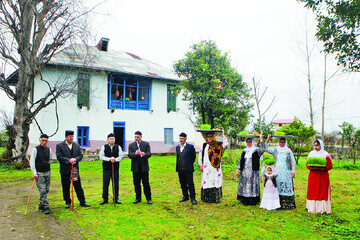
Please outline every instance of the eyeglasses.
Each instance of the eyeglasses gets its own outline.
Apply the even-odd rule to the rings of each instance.
[[[278,143],[285,143],[285,141],[281,141]]]

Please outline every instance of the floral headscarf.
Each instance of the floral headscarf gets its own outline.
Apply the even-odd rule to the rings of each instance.
[[[221,158],[225,150],[222,145],[224,144],[221,142],[216,142],[215,135],[214,133],[207,133],[213,135],[213,139],[211,142],[206,139],[206,142],[209,146],[208,154],[209,160],[211,164],[214,168],[220,168]]]

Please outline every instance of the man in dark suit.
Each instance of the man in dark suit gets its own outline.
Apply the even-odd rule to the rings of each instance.
[[[129,145],[128,152],[128,158],[132,159],[131,164],[131,170],[133,173],[133,183],[135,188],[136,198],[134,204],[141,202],[141,180],[142,182],[145,196],[148,204],[152,204],[151,194],[151,190],[149,182],[149,165],[148,160],[151,156],[150,146],[148,142],[142,141],[142,133],[139,131],[135,131],[135,141]]]
[[[179,140],[180,144],[176,148],[176,153],[177,159],[176,166],[176,170],[178,173],[180,183],[183,195],[183,198],[178,202],[183,202],[189,200],[189,192],[192,205],[197,205],[197,201],[195,199],[195,191],[193,179],[194,165],[196,155],[194,146],[192,144],[186,143],[187,137],[186,133],[181,133],[179,136]]]
[[[70,208],[71,204],[70,191],[71,177],[71,173],[72,165],[77,174],[77,179],[73,181],[74,188],[81,206],[86,207],[90,207],[90,205],[85,202],[84,192],[82,188],[81,183],[79,172],[79,166],[78,162],[82,160],[83,156],[81,152],[80,147],[77,143],[73,142],[74,135],[74,131],[70,130],[66,130],[65,135],[65,140],[62,142],[56,145],[56,155],[60,165],[61,182],[62,184],[63,198],[66,204],[64,208]]]

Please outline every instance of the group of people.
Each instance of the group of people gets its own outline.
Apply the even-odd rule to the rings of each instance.
[[[260,157],[266,151],[274,156],[275,166],[263,166],[261,173],[265,178],[265,184],[262,201],[260,207],[270,210],[279,209],[292,209],[296,208],[293,181],[295,175],[295,164],[293,152],[287,147],[286,138],[279,139],[279,146],[275,148],[269,148],[260,135],[260,147],[256,147],[254,139],[250,138],[246,139],[246,147],[242,152],[237,165],[237,175],[239,179],[237,194],[237,199],[245,205],[257,205],[260,201]],[[217,141],[213,130],[205,133],[205,142],[199,151],[198,164],[202,173],[201,184],[201,201],[209,203],[219,203],[222,196],[222,180],[221,159],[228,144],[226,135],[222,132],[222,141]],[[80,147],[74,140],[74,131],[66,130],[64,141],[56,145],[56,156],[60,164],[60,170],[63,198],[65,202],[65,208],[70,208],[72,201],[70,197],[70,186],[72,182],[81,207],[91,207],[86,203],[79,172],[79,162],[83,157]],[[309,167],[310,171],[306,206],[309,212],[331,213],[330,194],[330,184],[328,170],[332,169],[331,157],[325,150],[321,140],[315,140],[314,149],[308,157],[321,156],[327,159],[327,167],[321,170]],[[129,145],[128,156],[131,160],[131,168],[135,193],[135,200],[133,204],[141,203],[142,199],[141,182],[148,205],[152,204],[151,189],[149,182],[149,164],[148,160],[151,156],[150,144],[142,140],[142,135],[141,131],[135,131],[135,141]],[[99,154],[103,169],[103,185],[101,205],[108,203],[110,179],[112,180],[113,188],[113,204],[122,204],[119,200],[119,164],[123,157],[122,148],[115,143],[115,135],[111,133],[107,137],[107,144],[103,145]],[[182,132],[179,136],[179,144],[176,148],[176,169],[183,195],[179,202],[190,201],[193,206],[197,204],[193,177],[196,154],[195,147],[187,142],[187,134]],[[40,137],[40,145],[33,149],[30,160],[30,165],[40,194],[39,205],[39,210],[43,210],[45,214],[51,213],[47,197],[50,184],[50,163],[52,154],[51,150],[47,145],[49,137],[43,133]],[[271,135],[269,135],[266,142],[270,141]]]

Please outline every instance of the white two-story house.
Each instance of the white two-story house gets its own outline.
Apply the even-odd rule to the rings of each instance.
[[[114,133],[116,137],[116,143],[122,147],[123,151],[127,152],[129,143],[134,142],[134,133],[138,130],[143,133],[143,140],[149,141],[153,153],[174,152],[178,141],[178,137],[181,132],[186,132],[188,136],[188,142],[193,143],[199,138],[190,120],[193,116],[193,112],[188,109],[188,103],[172,92],[171,88],[179,83],[180,79],[170,70],[128,52],[122,52],[108,51],[108,39],[102,38],[97,47],[91,47],[78,45],[70,47],[56,54],[46,66],[42,72],[41,77],[47,81],[52,82],[73,79],[77,81],[76,94],[71,94],[67,97],[58,99],[56,103],[42,110],[36,117],[37,125],[35,121],[31,126],[29,135],[30,141],[29,151],[39,143],[40,130],[49,135],[56,134],[50,138],[49,145],[55,154],[55,145],[64,140],[64,130],[74,130],[76,140],[82,148],[95,152],[104,144],[109,133]],[[47,85],[38,75],[35,80],[32,97],[34,101],[42,97],[49,90]]]

